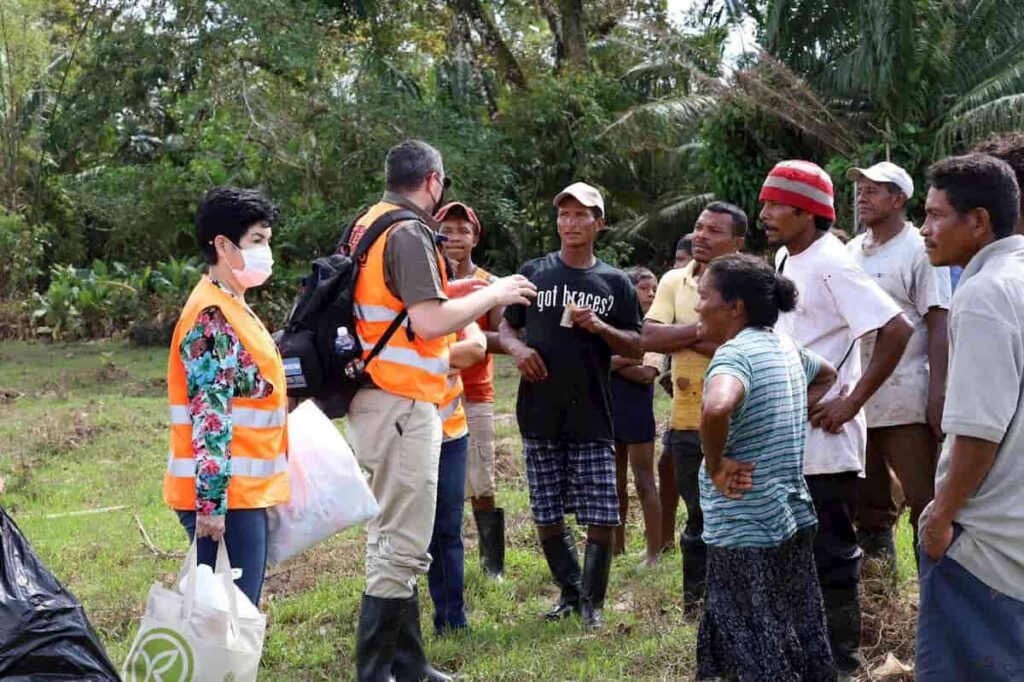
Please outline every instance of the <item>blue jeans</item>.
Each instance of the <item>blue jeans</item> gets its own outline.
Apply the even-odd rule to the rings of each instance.
[[[442,444],[440,459],[435,520],[429,550],[432,560],[428,572],[428,586],[435,607],[434,624],[436,632],[467,627],[463,596],[464,582],[464,547],[461,533],[463,515],[468,448],[468,435]]]
[[[953,682],[965,680],[1007,681],[1024,679],[1024,603],[990,588],[949,556],[942,556],[938,562],[934,561],[919,547],[920,605],[916,636],[916,679],[920,682]],[[958,525],[954,525],[954,544],[963,531]]]
[[[232,568],[242,569],[242,575],[234,582],[253,604],[258,606],[264,579],[267,557],[267,540],[268,530],[266,509],[229,509],[226,516],[224,537]],[[206,537],[200,539],[197,544],[198,562],[215,568],[217,543]],[[191,542],[195,535],[196,516],[195,512],[177,511],[181,523],[185,529]]]

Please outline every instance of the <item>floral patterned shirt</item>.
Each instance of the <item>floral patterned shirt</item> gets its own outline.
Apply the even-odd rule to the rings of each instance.
[[[183,339],[179,350],[186,372],[190,416],[192,420],[192,446],[196,464],[196,510],[202,514],[222,515],[227,513],[227,490],[231,477],[232,398],[265,398],[273,393],[273,385],[262,377],[255,361],[242,345],[236,333],[218,307],[209,307],[201,312],[192,328]]]

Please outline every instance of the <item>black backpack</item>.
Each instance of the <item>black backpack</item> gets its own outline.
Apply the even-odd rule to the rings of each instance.
[[[364,384],[365,365],[378,355],[385,345],[406,319],[407,313],[403,308],[364,361],[353,312],[355,286],[365,255],[377,239],[395,223],[419,218],[417,214],[407,209],[396,209],[381,215],[366,230],[351,254],[348,246],[352,231],[362,214],[344,231],[335,254],[317,259],[312,263],[312,272],[302,281],[302,287],[283,330],[274,335],[283,360],[288,396],[301,399],[313,398],[331,418],[344,416],[354,395]],[[351,340],[341,350],[336,350],[337,330],[346,327]]]

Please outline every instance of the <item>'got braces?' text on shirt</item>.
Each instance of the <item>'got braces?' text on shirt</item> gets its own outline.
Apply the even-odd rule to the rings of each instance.
[[[538,291],[535,305],[538,312],[542,312],[546,309],[558,306],[564,309],[571,303],[579,308],[589,308],[600,316],[607,316],[613,308],[614,300],[614,295],[602,296],[589,292],[572,290],[565,284],[555,284],[550,288]]]

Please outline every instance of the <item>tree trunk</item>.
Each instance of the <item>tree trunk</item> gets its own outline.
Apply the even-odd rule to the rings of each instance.
[[[456,46],[455,55],[457,59],[464,59],[469,63],[473,73],[473,79],[483,97],[491,118],[494,119],[498,113],[497,95],[484,73],[472,39],[472,31],[468,16],[457,12],[454,20],[452,33],[454,42]]]
[[[562,38],[564,45],[565,55],[569,63],[575,67],[583,70],[587,69],[589,64],[587,46],[587,38],[583,15],[583,0],[559,0],[561,18]]]
[[[562,34],[562,27],[561,18],[555,5],[553,0],[538,0],[539,8],[546,19],[553,37],[554,45],[554,53],[556,64],[556,70],[560,70],[565,58],[565,49]]]
[[[527,88],[526,80],[514,55],[502,37],[494,20],[479,0],[448,0],[448,4],[454,12],[467,16],[484,44],[495,58],[500,73],[503,79],[522,91]]]

